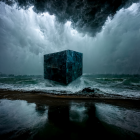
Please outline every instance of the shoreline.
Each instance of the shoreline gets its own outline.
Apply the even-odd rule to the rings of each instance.
[[[74,95],[68,94],[58,94],[58,95],[51,93],[53,94],[48,93],[38,92],[27,92],[19,91],[1,90],[0,88],[0,99],[17,100],[25,100],[30,103],[43,104],[50,105],[48,106],[64,105],[68,104],[72,102],[79,102],[88,104],[93,103],[103,103],[110,104],[122,107],[134,109],[140,109],[140,100],[128,99],[121,99],[117,98],[115,99],[100,97],[95,97],[83,95],[78,95],[72,94]]]

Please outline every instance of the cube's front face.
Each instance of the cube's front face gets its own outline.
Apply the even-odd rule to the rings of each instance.
[[[62,83],[64,83],[65,85],[66,81],[66,53],[64,50],[63,52],[50,54],[46,55],[44,55],[44,78],[47,79],[55,81]]]
[[[77,52],[69,50],[64,51],[51,54],[44,55],[44,78],[47,79],[59,82],[64,84],[68,84],[77,78],[82,75],[82,69],[83,65],[82,58],[83,57],[82,53]]]

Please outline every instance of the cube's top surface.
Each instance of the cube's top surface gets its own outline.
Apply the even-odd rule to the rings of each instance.
[[[45,54],[44,56],[54,55],[61,54],[61,53],[64,54],[72,52],[74,53],[78,53],[82,55],[82,53],[71,50],[66,50],[62,51],[53,53]]]

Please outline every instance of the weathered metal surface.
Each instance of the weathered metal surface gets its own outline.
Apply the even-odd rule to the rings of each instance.
[[[68,84],[77,78],[82,75],[83,60],[83,54],[75,51],[69,50],[65,50],[60,52],[49,54],[44,55],[44,78],[47,79],[59,82],[64,84]]]

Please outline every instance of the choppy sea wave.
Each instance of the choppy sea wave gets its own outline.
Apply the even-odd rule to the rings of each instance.
[[[0,79],[0,89],[9,90],[28,91],[37,91],[46,93],[65,94],[84,94],[89,95],[93,94],[104,95],[112,97],[127,98],[140,99],[140,75],[103,75],[87,74],[83,74],[83,75],[68,85],[62,85],[56,82],[44,79],[43,76],[27,75],[21,75],[13,76],[15,75],[5,76],[1,76]]]

